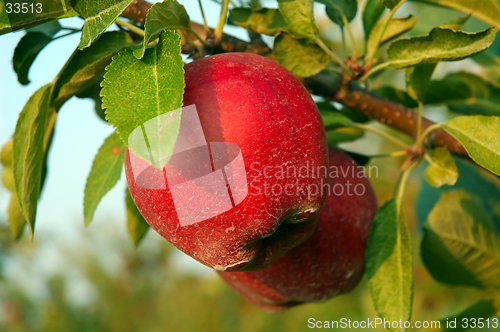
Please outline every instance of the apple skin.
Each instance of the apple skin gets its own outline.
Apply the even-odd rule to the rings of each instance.
[[[275,62],[262,56],[246,53],[231,53],[212,56],[185,64],[185,83],[184,106],[196,105],[202,128],[207,142],[230,142],[238,145],[244,160],[249,193],[242,202],[224,213],[197,223],[181,227],[177,215],[170,190],[146,189],[139,187],[135,182],[131,167],[131,152],[127,149],[125,153],[125,168],[128,186],[132,197],[140,212],[151,227],[180,250],[207,266],[217,270],[235,270],[246,271],[260,269],[310,237],[316,227],[318,217],[325,195],[314,195],[314,185],[320,187],[328,181],[326,175],[291,178],[274,176],[279,167],[307,167],[328,166],[328,156],[326,138],[320,114],[310,95],[297,79],[283,67]],[[280,193],[266,195],[264,185],[286,188],[291,195]],[[267,167],[269,178],[265,178],[263,171]],[[298,189],[313,188],[310,192]]]
[[[279,311],[301,303],[321,301],[350,291],[358,284],[364,272],[364,259],[370,226],[377,210],[377,199],[367,177],[357,177],[358,168],[353,178],[350,167],[357,166],[352,158],[339,150],[329,148],[330,171],[335,168],[339,170],[338,177],[328,179],[330,187],[340,183],[345,189],[344,195],[335,195],[330,191],[321,210],[317,229],[310,238],[281,257],[262,270],[249,272],[218,272],[222,279],[237,292],[252,303],[267,311]],[[352,184],[350,193],[354,193],[353,188],[358,185],[358,193],[362,193],[359,184],[367,190],[361,195],[346,195],[348,181]],[[349,170],[345,177],[341,174],[341,170]],[[335,192],[340,193],[339,186]]]

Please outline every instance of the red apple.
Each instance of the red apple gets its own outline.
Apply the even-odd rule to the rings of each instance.
[[[162,176],[177,168],[188,167],[192,174],[176,173],[176,183],[181,183],[182,192],[174,191],[169,181],[164,189],[147,189],[133,172],[134,162],[141,163],[131,150],[126,150],[125,167],[127,180],[131,195],[140,212],[153,229],[182,251],[204,264],[217,270],[253,270],[261,268],[310,237],[316,227],[319,210],[325,198],[320,189],[327,181],[326,172],[312,172],[319,167],[327,167],[328,163],[325,133],[319,112],[310,95],[293,75],[274,61],[261,56],[245,53],[229,53],[197,60],[185,65],[185,83],[184,106],[195,105],[204,136],[211,149],[204,145],[205,154],[212,153],[212,166],[181,154],[171,160],[162,171],[146,169],[141,181],[166,181]],[[211,214],[214,203],[218,208],[226,203],[217,200],[220,193],[233,188],[228,175],[221,191],[208,193],[203,186],[195,183],[193,173],[210,176],[236,156],[240,150],[241,174],[247,180],[238,182],[242,192],[230,191],[231,201],[227,211],[200,221],[200,213]],[[237,152],[218,166],[214,152],[233,149]],[[185,216],[194,214],[192,206],[198,207],[206,203],[193,221],[185,221]],[[211,144],[214,142],[225,142],[222,146]],[[279,174],[280,170],[288,171],[288,174]],[[148,165],[139,165],[144,170]]]
[[[221,277],[238,293],[254,304],[267,311],[278,311],[301,303],[321,301],[352,290],[360,280],[364,271],[364,259],[369,230],[377,208],[377,199],[367,178],[363,177],[353,159],[339,150],[329,148],[330,174],[328,195],[320,213],[318,227],[310,238],[281,257],[262,270],[249,272],[218,272]]]

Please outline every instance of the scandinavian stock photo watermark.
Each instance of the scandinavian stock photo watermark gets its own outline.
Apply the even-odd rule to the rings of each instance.
[[[355,195],[360,196],[364,195],[366,191],[366,186],[362,183],[354,183],[356,179],[378,177],[378,166],[372,166],[367,167],[356,165],[353,160],[350,165],[340,166],[332,165],[328,168],[325,166],[317,166],[306,161],[305,165],[299,167],[291,166],[286,166],[270,167],[254,161],[250,166],[249,195],[257,196],[259,195],[274,196],[289,195],[287,196],[305,195],[309,198],[326,195],[334,195],[338,196],[345,195],[351,196]],[[299,179],[309,179],[321,179],[320,184],[314,183],[306,184]],[[286,179],[286,181],[275,182]],[[329,178],[334,181],[328,181]]]

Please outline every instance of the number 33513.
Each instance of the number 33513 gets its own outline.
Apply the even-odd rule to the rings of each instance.
[[[29,3],[6,3],[6,10],[7,14],[13,13],[17,14],[22,13],[38,13],[38,14],[42,13],[42,3],[35,3],[37,4]]]

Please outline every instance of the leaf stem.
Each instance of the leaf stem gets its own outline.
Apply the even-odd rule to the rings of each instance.
[[[406,1],[407,0],[401,0],[389,13],[385,18],[385,20],[382,27],[379,32],[377,36],[377,41],[375,45],[375,47],[373,51],[370,55],[366,62],[367,63],[366,68],[370,68],[373,63],[374,59],[376,55],[382,39],[385,32],[391,19],[395,13]]]
[[[223,32],[223,28],[225,24],[227,16],[228,7],[230,1],[228,0],[223,0],[222,4],[221,5],[221,12],[220,14],[218,23],[216,28],[214,32],[215,44],[215,46],[219,45],[222,39]]]
[[[357,123],[354,126],[365,131],[368,131],[376,134],[388,140],[402,148],[406,150],[408,150],[410,147],[404,143],[400,141],[391,135],[381,130],[365,125]]]
[[[208,36],[209,34],[210,36],[210,30],[207,24],[206,18],[204,12],[204,11],[201,0],[198,0],[199,5],[202,16],[204,28]]]
[[[349,73],[352,73],[349,67],[333,52],[330,49],[318,36],[314,36],[314,39],[318,46],[326,53],[332,58],[333,62]]]
[[[431,132],[441,128],[441,124],[436,124],[429,126],[422,134],[419,141],[417,141],[417,145],[418,144],[421,146],[423,146],[425,142],[425,141]]]
[[[389,153],[374,155],[369,155],[366,157],[373,158],[392,158],[406,156],[408,155],[408,151],[406,150],[400,150]]]
[[[347,31],[350,39],[351,44],[352,56],[354,60],[357,60],[357,51],[355,38],[351,28],[350,29],[349,23],[344,15],[342,15],[342,20]]]
[[[145,36],[145,31],[132,24],[124,21],[118,18],[115,21],[115,23],[126,28],[130,31],[135,33],[143,37]]]
[[[190,29],[184,29],[190,33],[201,42],[204,47],[206,47],[205,39],[204,41],[193,29],[189,28]]]
[[[421,140],[422,132],[422,113],[423,105],[422,101],[418,101],[418,105],[417,122],[417,129],[416,140],[417,144],[420,144]]]
[[[405,169],[403,169],[398,179],[396,186],[395,196],[397,208],[398,210],[398,215],[401,211],[404,192],[409,175],[412,169],[418,165],[418,162],[412,162],[412,163],[408,165]]]
[[[375,73],[389,66],[391,63],[392,62],[388,61],[384,63],[382,63],[372,68],[359,79],[358,81],[361,82],[365,81],[366,79]]]

